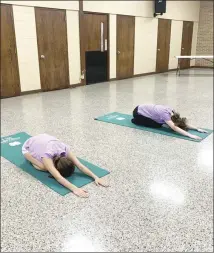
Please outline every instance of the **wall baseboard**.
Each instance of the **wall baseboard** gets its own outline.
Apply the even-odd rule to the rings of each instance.
[[[191,66],[191,68],[201,68],[210,69],[214,69],[214,65],[213,67],[209,66]]]
[[[85,85],[81,83],[76,83],[78,84],[74,84],[70,85],[71,90],[72,89],[78,87],[85,86]]]
[[[167,70],[169,71],[161,72],[151,72],[139,74],[136,74],[132,77],[138,77],[150,75],[158,74],[167,73],[172,71],[176,71],[178,69],[176,68],[172,69]]]
[[[177,68],[172,68],[174,69],[169,69],[168,72],[175,71],[177,71]]]
[[[25,91],[21,92],[20,96],[21,95],[27,95],[34,94],[38,93],[43,92],[42,89],[36,89],[38,90]],[[69,85],[69,87],[67,88],[63,88],[65,89],[74,88],[82,86],[85,86],[80,83],[78,83],[76,84]],[[55,91],[60,90],[62,89],[58,89],[56,90],[52,90]],[[45,92],[47,92],[46,90]]]
[[[140,77],[150,75],[157,74],[159,73],[153,72],[147,72],[149,73],[136,74],[135,73],[133,77],[135,78],[136,77]]]
[[[20,96],[34,94],[38,93],[43,92],[42,89],[36,89],[38,90],[23,91],[21,92]],[[85,86],[83,84],[79,83],[75,84],[73,84],[68,87],[69,88],[67,89],[72,88],[70,89],[82,86]],[[10,98],[8,97],[2,97],[1,99]]]
[[[111,80],[118,81],[122,80],[131,79],[137,77],[148,76],[146,75],[160,74],[156,72],[147,72],[149,73],[135,74],[131,77],[129,77],[121,79],[113,78],[115,79],[111,79],[108,81],[113,81]]]
[[[23,91],[22,91],[20,95],[28,95],[42,92],[42,89],[37,89],[37,90]]]
[[[123,79],[112,78],[107,81],[108,82],[117,81],[122,80],[129,79],[137,77],[141,77],[149,75],[159,74],[161,73],[153,72],[147,72],[149,73],[136,74],[131,77]],[[42,89],[36,89],[38,90],[25,91],[21,92],[20,96],[25,95],[35,94],[38,93],[43,92]],[[79,87],[85,86],[85,85],[81,83],[76,83],[78,84],[74,84],[70,85],[68,89],[71,88],[71,89]],[[204,69],[202,68],[209,69],[214,69],[214,67],[206,66],[190,66],[190,68],[197,68]],[[178,69],[176,68],[172,69],[169,69],[169,70],[165,72],[161,72],[163,73],[167,73],[172,71],[176,71]],[[1,99],[12,98],[10,97],[1,97]]]

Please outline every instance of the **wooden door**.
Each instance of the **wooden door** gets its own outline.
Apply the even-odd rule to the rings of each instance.
[[[66,10],[61,10],[42,8],[35,8],[36,26],[37,34],[38,52],[40,72],[41,86],[43,91],[47,91],[59,89],[68,88],[69,86],[69,78],[68,55],[67,35],[66,14]]]
[[[6,5],[2,4],[0,5],[1,9],[1,46],[0,44],[1,50],[1,66],[0,70],[1,74],[1,98],[6,97],[18,96],[21,93],[20,88],[20,84],[18,64],[15,35],[13,15],[12,6],[10,5]]]
[[[85,51],[105,51],[105,43],[107,43],[108,31],[108,20],[107,15],[100,14],[96,14],[86,13],[88,14],[84,14],[84,30],[85,36],[84,34],[85,44]],[[101,30],[101,26],[103,22],[103,35],[102,37]],[[103,46],[103,48],[100,47]]]
[[[170,46],[171,28],[171,20],[165,19],[158,19],[158,30],[157,47],[156,66],[156,72],[164,72],[168,71],[169,60]]]
[[[85,62],[84,71],[84,75],[83,84],[91,84],[95,83],[104,82],[109,79],[108,48],[108,15],[104,14],[84,13],[83,17],[84,29],[84,46],[83,55],[81,54],[82,59],[80,60]]]
[[[191,55],[192,42],[193,30],[193,22],[191,21],[183,21],[183,25],[182,40],[181,51],[181,55]],[[190,68],[190,59],[181,59],[180,62],[180,68],[184,69],[186,68]]]
[[[133,76],[134,68],[134,47],[135,27],[135,17],[127,16],[117,15],[117,79],[121,79],[128,78]]]

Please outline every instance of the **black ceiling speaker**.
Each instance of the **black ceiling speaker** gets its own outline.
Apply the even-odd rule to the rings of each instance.
[[[166,13],[166,0],[155,0],[155,10],[154,17],[156,17],[158,15],[163,15],[163,13]]]

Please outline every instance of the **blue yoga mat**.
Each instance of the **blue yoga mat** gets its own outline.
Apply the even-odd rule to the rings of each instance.
[[[200,142],[201,141],[211,134],[214,131],[209,129],[204,128],[202,128],[208,132],[209,133],[201,133],[193,130],[189,130],[190,133],[201,137],[202,138],[201,140],[197,140],[181,135],[180,134],[175,132],[169,128],[168,127],[154,128],[150,128],[142,126],[138,126],[132,123],[131,120],[133,117],[132,115],[124,114],[117,112],[111,112],[113,113],[106,114],[106,115],[95,118],[95,120],[101,121],[103,122],[110,123],[118,125],[127,127],[141,130],[169,136],[196,142]]]
[[[17,166],[34,177],[47,186],[56,192],[63,196],[69,193],[71,191],[57,182],[54,178],[50,178],[48,172],[43,172],[35,169],[24,157],[22,153],[22,147],[25,141],[31,137],[31,136],[24,132],[21,132],[16,134],[4,137],[1,137],[1,156]],[[94,180],[86,175],[76,168],[74,174],[70,177],[66,179],[71,182],[71,183],[78,187],[81,187],[92,182]],[[102,177],[110,173],[108,171],[103,169],[84,160],[79,158],[80,161],[96,175],[99,177]]]

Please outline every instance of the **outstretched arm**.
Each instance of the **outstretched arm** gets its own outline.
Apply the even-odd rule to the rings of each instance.
[[[57,169],[56,169],[52,160],[53,159],[47,158],[43,158],[43,162],[45,167],[54,178],[62,185],[70,190],[76,195],[80,197],[88,197],[88,194],[85,190],[78,188],[72,184],[67,180],[63,177],[61,175]]]
[[[166,123],[171,129],[180,134],[188,137],[194,139],[201,139],[199,136],[193,135],[182,129],[176,126],[173,121],[169,120],[170,121],[166,121]]]
[[[85,174],[91,177],[95,180],[96,185],[101,185],[105,187],[109,186],[108,185],[104,180],[98,177],[93,173],[85,166],[84,166],[72,152],[69,152],[68,155],[68,159],[72,161],[74,164],[76,166]]]
[[[207,131],[199,128],[197,128],[188,124],[188,126],[187,124],[188,129],[199,131],[197,132],[207,133]]]

